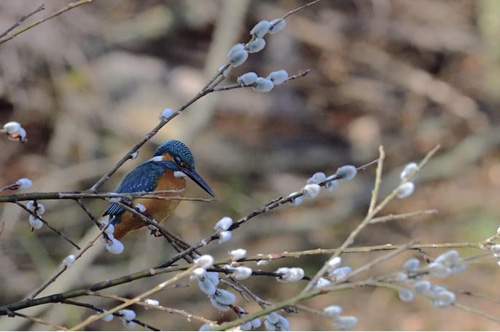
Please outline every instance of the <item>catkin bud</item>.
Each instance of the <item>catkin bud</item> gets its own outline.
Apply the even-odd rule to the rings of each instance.
[[[350,165],[346,165],[337,169],[336,174],[339,178],[340,181],[348,181],[353,179],[357,174],[357,170],[355,166]]]
[[[413,182],[406,182],[398,188],[397,193],[397,197],[401,199],[406,198],[412,195],[414,191],[415,187]]]
[[[285,20],[280,18],[281,19],[275,19],[270,22],[269,32],[270,34],[274,34],[279,32],[283,30],[286,26],[286,22]]]
[[[288,75],[287,71],[283,70],[278,70],[280,71],[275,71],[270,73],[267,78],[268,79],[272,81],[274,85],[279,85],[283,83],[288,79]]]
[[[256,73],[254,72],[248,72],[238,77],[237,82],[245,86],[251,85],[255,83],[258,77]]]
[[[271,25],[269,21],[263,20],[262,20],[255,25],[250,32],[250,34],[258,38],[262,38],[263,37],[268,33],[270,26]]]
[[[223,217],[217,222],[213,228],[215,229],[213,230],[224,230],[224,231],[229,229],[233,223],[233,222],[232,218],[228,217]]]
[[[262,77],[258,77],[255,82],[255,85],[251,88],[254,90],[260,92],[267,92],[271,91],[274,87],[274,85],[272,81]]]
[[[116,239],[113,238],[110,240],[111,241],[106,243],[106,250],[111,253],[114,254],[119,254],[123,252],[124,248],[123,244],[119,241]]]
[[[401,180],[405,180],[409,181],[414,180],[419,169],[417,164],[413,162],[406,165],[400,175]]]
[[[34,229],[39,229],[43,226],[43,222],[40,218],[36,216],[30,215],[29,218],[29,222],[30,226]]]
[[[399,289],[398,294],[399,297],[401,301],[406,302],[410,302],[414,299],[414,295],[412,291],[410,289],[402,287],[402,288]]]
[[[21,178],[15,182],[17,183],[15,184],[19,185],[19,189],[27,189],[31,187],[32,185],[32,181],[30,179],[26,178]]]
[[[248,52],[249,53],[256,53],[264,49],[266,45],[266,41],[262,38],[255,38],[254,40],[248,43],[246,49]]]
[[[306,198],[314,198],[318,196],[321,190],[321,187],[317,184],[308,184],[302,189],[303,195]]]
[[[252,271],[253,272],[251,268],[243,266],[238,266],[240,267],[236,267],[233,273],[233,277],[238,280],[244,280],[248,278],[252,275]]]

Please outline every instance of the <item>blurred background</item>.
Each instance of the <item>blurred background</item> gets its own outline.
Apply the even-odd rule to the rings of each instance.
[[[100,190],[114,191],[126,173],[148,157],[162,141],[173,138],[186,142],[196,156],[197,169],[219,197],[216,203],[182,202],[166,226],[192,244],[211,233],[213,224],[223,216],[242,217],[273,199],[300,189],[317,170],[330,174],[344,164],[360,165],[378,158],[378,145],[383,145],[387,154],[381,195],[391,192],[405,163],[419,160],[438,143],[443,147],[418,178],[414,196],[392,203],[382,214],[437,208],[440,214],[374,225],[362,232],[354,245],[403,244],[415,238],[424,243],[479,242],[496,233],[500,217],[500,54],[500,2],[496,0],[325,0],[290,17],[284,32],[266,37],[267,47],[230,72],[228,85],[244,72],[253,71],[264,77],[271,71],[285,69],[291,74],[310,68],[309,76],[281,85],[268,94],[242,89],[207,96],[172,121],[140,150],[139,159],[127,162]],[[0,158],[0,186],[26,176],[34,181],[31,191],[70,191],[87,189],[155,125],[164,107],[176,109],[192,97],[225,60],[227,51],[234,43],[249,41],[249,31],[260,19],[272,20],[307,2],[303,1],[166,1],[110,0],[96,1],[65,13],[0,46],[0,124],[18,120],[27,131],[29,142],[25,145],[2,138]],[[376,172],[374,166],[334,192],[323,192],[319,198],[297,207],[283,207],[252,220],[235,232],[230,243],[210,245],[205,251],[223,259],[229,250],[243,247],[253,254],[337,247],[365,216]],[[455,308],[435,309],[420,295],[412,303],[402,303],[394,292],[384,289],[359,289],[321,296],[305,303],[319,309],[329,304],[342,304],[345,314],[359,317],[359,330],[499,330],[499,324]],[[20,300],[53,275],[63,258],[75,250],[45,227],[31,233],[27,214],[16,205],[0,205],[0,304]],[[102,251],[100,243],[43,294],[61,292],[152,267],[168,259],[174,253],[163,238],[154,238],[144,229],[124,238],[125,252],[118,257]],[[459,294],[456,301],[497,316],[500,311],[498,285],[500,270],[492,257],[470,265],[465,273],[435,281],[447,287],[485,294],[496,301]],[[47,200],[44,218],[71,238],[85,244],[97,233],[94,225],[74,202]],[[162,304],[220,321],[235,318],[229,313],[220,316],[197,287],[171,289],[155,296]],[[84,309],[57,304],[22,311],[70,327],[94,312]],[[244,283],[269,302],[282,300],[299,291],[306,283],[280,284],[257,276]],[[162,329],[197,329],[202,324],[163,312],[136,308],[140,319]],[[42,1],[0,1],[0,32],[40,5]],[[332,330],[331,321],[306,313],[288,314],[293,330]],[[162,275],[102,291],[131,298],[169,277]],[[295,260],[278,260],[263,268],[271,271],[281,266],[302,266],[312,276],[328,257],[318,256]],[[47,329],[18,318],[0,318],[0,329]],[[397,270],[408,257],[420,257],[409,251],[363,276]],[[49,0],[44,11],[24,22],[23,27],[67,5],[69,1]],[[357,268],[381,254],[345,254],[345,263]],[[96,322],[88,329],[124,329],[117,318],[112,323]],[[107,204],[102,200],[85,201],[95,215],[101,215]],[[206,197],[205,193],[189,182],[187,197]],[[88,297],[81,300],[108,307],[118,302]],[[250,313],[258,310],[257,304],[238,300]],[[480,253],[473,249],[459,249],[464,256]],[[425,250],[433,258],[444,250]]]

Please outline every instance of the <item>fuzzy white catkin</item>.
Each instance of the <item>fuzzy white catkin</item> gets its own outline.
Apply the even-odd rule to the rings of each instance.
[[[327,182],[325,185],[325,189],[328,191],[334,191],[337,187],[338,189],[339,184],[339,180],[334,180]],[[328,176],[327,180],[332,177],[336,175],[334,175],[329,177]]]
[[[412,195],[414,191],[415,187],[414,183],[412,182],[406,182],[398,188],[397,193],[397,197],[401,199],[406,198]]]
[[[258,77],[258,75],[254,72],[248,72],[238,77],[237,82],[245,86],[254,84],[256,81]]]
[[[271,21],[270,22],[270,27],[268,32],[271,34],[274,34],[279,32],[283,30],[286,26],[286,21],[283,19],[275,19]]]
[[[322,182],[326,179],[326,177],[325,173],[321,172],[316,172],[318,173],[313,174],[313,176],[307,180],[306,184],[318,184]]]
[[[403,269],[410,272],[415,271],[419,268],[420,261],[416,258],[409,258],[403,265]]]
[[[224,231],[229,229],[233,223],[233,222],[232,218],[228,217],[223,217],[217,222],[213,228],[215,230],[224,230]]]
[[[242,266],[238,266],[240,267],[236,267],[234,272],[233,273],[233,277],[238,280],[244,280],[249,278],[252,274],[252,269],[248,267]]]
[[[336,328],[343,329],[350,329],[354,328],[357,324],[358,323],[358,319],[354,316],[339,316],[336,321],[335,320],[333,324]]]
[[[119,313],[117,314],[121,315],[121,318],[127,321],[130,321],[136,318],[136,314],[135,311],[127,309],[123,309],[117,312]]]
[[[242,248],[234,250],[228,252],[231,257],[233,261],[236,261],[245,258],[247,255],[247,251],[244,249],[240,249]]]
[[[334,270],[330,273],[330,275],[334,275],[336,277],[336,281],[337,280],[344,278],[352,272],[352,268],[349,266],[343,266],[345,267],[340,267]]]
[[[219,244],[221,244],[229,241],[232,237],[232,232],[230,231],[221,231],[219,235]]]
[[[269,21],[263,20],[259,22],[251,29],[250,34],[258,38],[261,38],[265,36],[268,32],[271,25]]]
[[[142,204],[136,204],[135,207],[138,211],[139,209],[139,212],[144,213],[146,211],[146,207]]]
[[[451,269],[448,267],[443,265],[443,264],[437,262],[433,262],[428,266],[429,268],[429,274],[435,277],[441,278],[445,278],[449,276],[451,273]]]
[[[71,255],[73,254],[69,255],[62,260],[62,265],[67,267],[68,269],[74,263],[76,259],[75,255]]]
[[[106,228],[105,233],[109,235],[113,235],[114,233],[114,225],[112,224],[108,224],[110,225]]]
[[[43,225],[43,221],[39,218],[35,216],[31,215],[29,217],[29,223],[32,228],[36,229],[40,229]]]
[[[267,92],[271,91],[274,87],[274,85],[272,81],[262,77],[258,77],[256,81],[254,86],[252,86],[252,89],[259,92]]]
[[[21,178],[15,182],[17,183],[15,184],[19,185],[19,189],[27,189],[31,187],[32,185],[32,181],[30,179],[26,178]]]
[[[114,239],[111,239],[110,243],[106,243],[106,250],[111,253],[114,254],[118,254],[122,253],[124,249],[124,245],[119,241],[118,240],[113,238]]]
[[[112,321],[114,317],[113,314],[109,314],[109,315],[103,317],[102,320],[108,322]]]
[[[31,211],[34,212],[35,210],[35,201],[33,200],[31,200],[26,203],[26,208]]]
[[[323,310],[325,314],[329,317],[339,317],[342,312],[342,307],[337,305],[330,305],[332,306],[325,307]]]
[[[203,324],[200,328],[199,331],[211,331],[215,329],[210,325],[208,324]]]
[[[425,280],[422,280],[415,282],[413,286],[415,290],[416,293],[420,294],[424,294],[429,291],[431,287],[431,283],[429,281]]]
[[[159,117],[160,120],[167,120],[172,116],[174,112],[173,109],[169,108],[165,108],[161,113]]]
[[[19,122],[12,121],[5,124],[4,123],[3,129],[10,135],[18,133],[21,128],[22,128]]]
[[[406,180],[411,181],[409,180],[414,180],[419,169],[417,164],[413,162],[412,163],[408,163],[404,168],[400,175],[401,180]]]
[[[218,303],[225,305],[233,305],[236,301],[236,296],[232,293],[226,290],[222,289],[217,289],[216,293],[214,294],[214,298],[216,299]]]
[[[457,250],[450,250],[440,255],[436,258],[435,262],[447,265],[452,265],[456,263],[460,260],[460,256]]]
[[[342,261],[341,257],[335,257],[331,259],[326,263],[328,268],[327,271],[332,272],[336,269],[341,265]]]
[[[329,280],[325,278],[321,277],[315,285],[314,288],[317,289],[325,287],[331,285],[332,282]]]
[[[214,295],[216,291],[216,287],[209,279],[205,277],[206,278],[201,279],[198,281],[198,285],[201,291],[205,294],[209,296]]]
[[[236,44],[228,51],[227,55],[228,61],[234,54],[235,53],[239,51],[244,50],[244,45],[241,43],[237,44]]]
[[[159,304],[159,301],[154,299],[148,299],[150,298],[146,299],[145,300],[144,302],[149,305],[152,306],[159,306],[160,302]]]
[[[274,85],[278,85],[282,84],[288,79],[288,75],[287,71],[283,70],[278,70],[280,71],[275,71],[270,73],[267,78],[268,79],[272,81]]]
[[[414,295],[412,291],[407,288],[402,287],[402,288],[399,289],[398,294],[399,297],[401,301],[406,302],[410,302],[414,299]]]
[[[233,53],[232,57],[228,59],[232,67],[236,67],[241,65],[242,64],[246,61],[248,57],[248,53],[247,51],[243,49],[244,50],[237,51]]]
[[[314,198],[318,196],[321,190],[321,187],[317,184],[308,184],[302,189],[303,195],[306,198]]]
[[[303,196],[299,196],[295,198],[291,201],[291,203],[292,205],[297,206],[301,205],[303,201]]]
[[[337,169],[336,174],[339,178],[340,181],[348,181],[353,179],[357,174],[357,170],[355,166],[350,165],[346,165]]]
[[[247,51],[250,53],[255,53],[259,52],[264,49],[266,45],[266,41],[262,38],[255,38],[255,39],[247,44]]]
[[[209,268],[213,266],[214,260],[213,256],[209,255],[203,255],[193,261],[199,266],[205,269]]]

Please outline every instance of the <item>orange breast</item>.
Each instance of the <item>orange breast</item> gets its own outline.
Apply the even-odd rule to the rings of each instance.
[[[158,223],[162,222],[171,215],[180,202],[180,200],[164,200],[141,198],[133,199],[133,204],[141,204],[146,208],[145,215],[152,219],[155,219]],[[145,226],[144,222],[126,210],[123,214],[119,223],[115,225],[114,237],[118,239],[121,238],[130,231],[138,229]],[[186,180],[183,178],[175,178],[172,171],[166,171],[158,180],[155,191],[166,190],[180,190],[186,188]],[[184,192],[180,193],[171,193],[159,194],[159,196],[166,197],[184,197]]]

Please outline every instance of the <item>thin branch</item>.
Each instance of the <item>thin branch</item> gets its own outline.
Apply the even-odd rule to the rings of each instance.
[[[52,328],[59,330],[64,330],[64,331],[68,330],[67,328],[57,325],[47,321],[41,319],[36,317],[31,316],[16,312],[10,312],[9,315],[21,317],[36,323],[51,327]]]
[[[204,199],[192,198],[186,199],[179,196],[169,197],[165,197],[157,196],[166,193],[180,194],[185,190],[163,190],[161,191],[143,192],[119,193],[111,192],[99,193],[95,193],[87,191],[61,192],[35,192],[0,196],[0,203],[7,202],[15,203],[15,202],[31,200],[49,200],[72,199],[70,200],[85,198],[125,198],[129,199],[140,198],[162,199],[167,198],[170,200],[180,200],[213,201],[213,199]]]
[[[304,9],[317,3],[322,0],[316,0],[311,2],[310,2],[293,10],[290,11],[281,18],[284,19],[285,19],[290,16]]]
[[[52,14],[47,17],[40,20],[16,32],[9,36],[5,36],[1,38],[0,39],[0,44],[4,43],[29,30],[39,25],[70,10],[85,4],[92,2],[94,0],[81,0],[69,4],[65,7]]]
[[[374,218],[370,220],[370,224],[379,223],[395,220],[402,220],[410,218],[415,216],[437,214],[439,210],[433,209],[429,209],[431,210],[422,210],[399,214],[390,214],[385,216]]]
[[[41,11],[45,9],[45,5],[43,4],[36,9],[28,14],[24,16],[23,16],[10,27],[7,30],[0,34],[0,38],[2,38],[8,34],[11,31],[17,27],[23,22],[30,17]]]
[[[500,323],[500,317],[495,316],[488,314],[481,310],[466,306],[462,304],[456,302],[452,304],[454,305],[453,306],[458,308],[462,310],[467,312],[472,313],[490,320],[495,322]]]
[[[44,225],[57,234],[62,238],[79,250],[81,249],[79,246],[60,231],[53,227],[46,221],[40,216],[36,215],[33,211],[29,210],[25,205],[16,202],[15,204],[19,206],[30,214],[39,219],[43,222]]]

